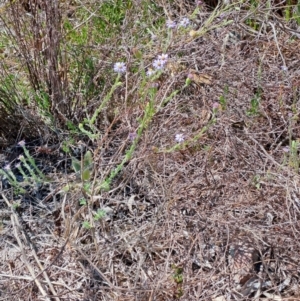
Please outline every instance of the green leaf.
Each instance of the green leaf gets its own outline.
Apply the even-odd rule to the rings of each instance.
[[[135,52],[134,53],[135,58],[136,58],[141,60],[143,56],[142,52],[138,50]]]
[[[79,201],[80,205],[86,205],[87,203],[86,199],[85,198],[81,198]]]
[[[91,168],[93,163],[93,159],[91,151],[87,151],[84,156],[84,163],[83,165],[84,169]]]
[[[89,222],[88,221],[84,221],[83,224],[82,224],[85,229],[91,229],[91,226]]]
[[[100,187],[103,191],[107,191],[106,192],[110,190],[110,183],[109,185],[108,181],[104,181],[101,185]]]
[[[77,159],[73,157],[72,160],[72,166],[73,168],[76,173],[80,172],[81,168],[81,162]]]
[[[91,177],[91,171],[89,169],[85,169],[82,173],[82,180],[85,181],[89,181]]]
[[[90,182],[86,182],[85,184],[84,182],[83,188],[85,192],[89,192],[91,187],[91,183]]]
[[[65,193],[70,191],[71,187],[72,186],[68,184],[66,185],[62,188],[63,193],[64,191]]]
[[[101,219],[106,216],[106,214],[105,210],[101,209],[98,209],[97,212],[94,217],[94,220],[99,221],[97,220]]]

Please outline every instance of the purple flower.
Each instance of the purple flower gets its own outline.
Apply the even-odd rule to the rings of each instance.
[[[21,166],[20,162],[19,164],[18,162],[15,166],[16,168],[20,168]]]
[[[217,18],[220,22],[222,20],[226,17],[226,14],[225,13],[221,13]]]
[[[203,5],[203,1],[199,0],[198,2],[197,0],[197,5],[199,6]]]
[[[117,73],[122,74],[120,73],[125,73],[126,71],[126,66],[124,62],[118,62],[114,64],[114,71]]]
[[[18,145],[22,147],[26,146],[25,145],[25,140],[22,140],[18,142]]]
[[[218,102],[214,102],[212,106],[213,110],[215,110],[219,109],[220,105]]]
[[[189,19],[185,17],[185,18],[182,19],[179,24],[180,27],[188,27],[190,23],[190,20]]]
[[[156,35],[152,33],[151,34],[151,39],[154,41],[158,40],[157,39],[157,35]]]
[[[137,136],[136,132],[130,132],[128,136],[129,140],[133,141]]]
[[[157,70],[161,70],[163,69],[165,65],[165,61],[164,61],[160,59],[156,59],[155,61],[154,59],[152,66],[153,64],[153,67]]]
[[[190,73],[189,73],[187,77],[191,80],[194,80],[195,78],[194,74]]]
[[[154,82],[150,84],[150,87],[153,88],[159,88],[159,84],[156,82]]]
[[[167,28],[171,29],[175,28],[177,24],[176,23],[176,22],[169,19],[169,20],[166,21],[166,24]]]
[[[184,135],[182,134],[176,134],[175,137],[175,141],[179,143],[183,142],[184,140]]]
[[[155,73],[155,72],[153,69],[149,68],[146,73],[146,75],[150,77],[151,76]]]
[[[162,55],[158,55],[158,59],[164,62],[165,64],[168,60],[168,54],[160,54]]]
[[[8,171],[12,169],[11,168],[10,164],[8,164],[4,166],[4,170]]]
[[[290,151],[290,150],[289,146],[285,146],[283,149],[284,154],[285,153],[289,153]]]
[[[289,71],[288,70],[287,66],[283,66],[285,65],[281,66],[281,70],[285,71]]]

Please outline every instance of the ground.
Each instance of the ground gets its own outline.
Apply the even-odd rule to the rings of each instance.
[[[30,106],[25,106],[27,124],[22,120],[24,129],[11,132],[13,143],[4,135],[8,128],[2,124],[15,124],[5,115],[0,129],[4,142],[2,150],[2,171],[10,164],[12,172],[20,176],[16,164],[27,149],[46,178],[21,185],[25,192],[20,191],[2,174],[1,210],[0,297],[4,300],[206,300],[216,301],[235,300],[299,300],[299,214],[300,210],[299,171],[299,115],[300,55],[299,28],[295,20],[288,21],[279,12],[262,5],[252,10],[245,4],[232,4],[228,7],[209,7],[208,2],[202,3],[199,10],[194,2],[158,2],[159,22],[161,18],[179,21],[188,16],[191,23],[188,28],[172,29],[164,37],[165,21],[158,25],[157,32],[148,35],[151,51],[145,41],[133,50],[128,31],[126,70],[119,78],[123,85],[118,86],[95,124],[97,139],[87,127],[70,141],[71,131],[59,123],[55,132]],[[102,45],[96,50],[106,52],[93,75],[93,81],[106,79],[105,87],[114,85],[114,81],[100,73],[121,53],[112,46],[108,50]],[[164,71],[153,77],[138,76],[141,65],[151,67],[152,60],[163,53],[169,54]],[[39,126],[43,139],[29,130],[33,123]],[[100,100],[96,97],[86,107],[96,108]],[[125,28],[133,28],[129,14]],[[25,138],[25,147],[17,144]],[[108,58],[108,51],[114,54]],[[80,118],[81,110],[75,117]]]

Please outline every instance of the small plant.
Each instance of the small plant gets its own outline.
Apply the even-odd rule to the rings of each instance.
[[[222,95],[221,94],[219,101],[220,99],[220,104],[222,108],[222,110],[225,110],[227,105],[227,98],[229,90],[229,88],[230,87],[226,86],[224,87],[224,91]]]
[[[173,278],[176,283],[179,284],[183,282],[183,268],[175,267],[177,266],[173,265],[172,268],[174,271]]]
[[[289,148],[288,147],[286,153],[288,156],[288,161],[289,165],[294,171],[298,173],[299,169],[299,160],[298,151],[300,143],[296,140],[292,140]]]
[[[10,164],[8,164],[2,169],[0,169],[0,173],[7,178],[9,182],[15,189],[16,194],[22,193],[21,194],[26,192],[22,187],[25,185],[29,185],[33,186],[35,183],[39,184],[47,180],[46,179],[45,176],[37,166],[34,159],[30,154],[28,150],[25,145],[25,141],[21,141],[17,144],[22,147],[24,152],[25,156],[21,155],[19,157],[20,162],[15,165],[15,166],[21,174],[24,180],[22,183],[18,181],[14,173],[11,168]],[[24,172],[23,166],[24,166],[28,173]]]
[[[180,298],[183,294],[182,284],[183,282],[183,268],[177,267],[174,265],[172,265],[172,269],[174,270],[174,275],[173,273],[172,277],[175,282],[177,286],[175,296],[176,298]]]
[[[96,214],[94,216],[94,220],[97,221],[103,219],[106,215],[106,211],[102,209],[98,209]]]
[[[114,84],[111,88],[107,95],[106,95],[101,103],[101,105],[96,109],[94,113],[90,119],[86,118],[83,122],[79,124],[79,130],[86,135],[93,141],[98,138],[99,138],[99,133],[95,126],[96,119],[103,110],[108,103],[112,96],[114,92],[118,87],[122,85],[122,82],[119,81],[120,77],[122,73],[126,72],[126,67],[124,63],[116,63],[114,67],[114,71],[118,73],[118,75]],[[85,127],[89,127],[89,130],[85,128]]]
[[[189,139],[184,139],[186,138],[182,135],[184,134],[176,134],[175,136],[175,140],[177,143],[172,147],[168,149],[161,150],[161,152],[164,152],[169,153],[183,149],[195,142],[199,140],[208,130],[208,129],[216,123],[216,115],[218,108],[214,108],[213,106],[213,113],[212,113],[208,122],[207,125],[203,126],[201,130],[199,132]],[[156,151],[159,152],[159,150]]]
[[[70,145],[74,144],[75,143],[74,139],[68,139],[70,140],[63,141],[62,146],[63,153],[64,152],[67,154],[69,154],[71,150],[70,149]]]
[[[34,178],[39,182],[41,180],[45,179],[45,177],[44,175],[36,165],[34,158],[31,156],[25,145],[25,141],[23,140],[19,142],[18,145],[22,147],[25,154],[26,158],[23,156],[19,156],[19,158],[21,161],[25,166],[32,176]],[[29,162],[29,164],[27,163]],[[33,166],[33,170],[32,168]],[[27,161],[28,159],[28,162]]]
[[[83,157],[81,161],[80,161],[74,157],[72,159],[72,166],[75,172],[80,175],[82,181],[90,181],[93,168],[93,157],[91,151],[87,151]],[[89,188],[87,185],[85,188]]]
[[[87,229],[88,230],[92,228],[91,224],[87,221],[84,221],[82,224],[83,228]]]
[[[259,101],[260,99],[259,95],[255,95],[254,98],[251,99],[250,103],[250,107],[247,111],[246,114],[249,116],[254,116],[258,115],[259,111]]]
[[[256,188],[257,189],[259,190],[261,187],[260,180],[260,176],[259,175],[255,175],[253,178],[253,184]]]
[[[17,180],[13,172],[12,172],[10,164],[8,164],[2,169],[0,169],[0,174],[4,176],[8,181],[12,187],[14,187],[16,191],[15,190],[16,194],[22,193],[25,193],[25,191],[21,186],[19,182]]]
[[[297,123],[298,119],[297,108],[296,110],[295,104],[293,104],[293,108],[294,114],[292,113],[289,114],[289,125],[288,129],[289,139],[289,146],[286,146],[283,148],[284,158],[283,164],[288,164],[297,174],[299,170],[299,156],[298,152],[300,144],[299,139],[295,140],[293,138],[293,130]]]
[[[20,206],[20,202],[15,202],[17,201],[13,202],[12,206],[14,210],[17,210]]]
[[[299,0],[298,3],[294,5],[291,3],[294,1],[288,0],[286,1],[286,5],[284,9],[284,16],[286,21],[288,22],[293,19],[295,19],[298,25],[300,24],[300,4]]]
[[[294,14],[293,16],[296,21],[299,27],[300,23],[300,2],[298,1],[294,10]]]
[[[79,201],[79,204],[82,206],[87,205],[87,202],[85,198],[81,198]]]

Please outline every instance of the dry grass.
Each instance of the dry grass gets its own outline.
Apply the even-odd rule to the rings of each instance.
[[[202,37],[191,39],[189,35],[176,37],[168,50],[172,64],[160,80],[156,99],[158,103],[177,88],[183,86],[189,73],[194,73],[193,82],[158,111],[145,131],[132,158],[114,180],[109,191],[99,193],[89,198],[89,205],[79,206],[79,200],[86,195],[72,174],[53,173],[48,195],[39,198],[32,190],[19,200],[21,205],[15,209],[12,205],[16,199],[11,189],[2,189],[1,200],[0,300],[194,300],[299,300],[299,215],[300,209],[299,172],[297,164],[283,149],[299,138],[299,39],[293,36],[295,32],[274,13],[265,21],[260,18],[261,28],[255,32],[244,24],[245,12],[230,10],[229,14],[234,23],[208,32]],[[96,176],[104,180],[114,166],[120,163],[130,142],[127,137],[137,126],[137,120],[144,112],[144,104],[138,102],[137,92],[132,82],[132,90],[120,88],[111,103],[115,106],[120,97],[131,97],[131,106],[118,104],[119,114],[108,124],[104,121],[98,125],[104,133],[100,141],[84,144],[94,152]],[[230,247],[237,243],[250,245],[259,252],[261,272],[255,271],[250,276],[256,276],[261,286],[249,293],[243,284],[236,284],[228,262]],[[175,9],[166,5],[164,10],[180,15],[190,12],[193,6],[179,4]],[[187,144],[179,150],[169,151],[175,144],[174,136],[183,132]],[[92,218],[99,207],[110,213],[97,222]],[[205,10],[198,16],[202,24],[211,14]],[[61,190],[67,183],[76,183],[68,193]],[[206,125],[207,129],[197,140],[193,139]],[[87,229],[81,224],[89,220],[93,229]],[[213,111],[213,107],[216,102],[220,105]],[[287,67],[287,71],[282,70],[283,65]]]

